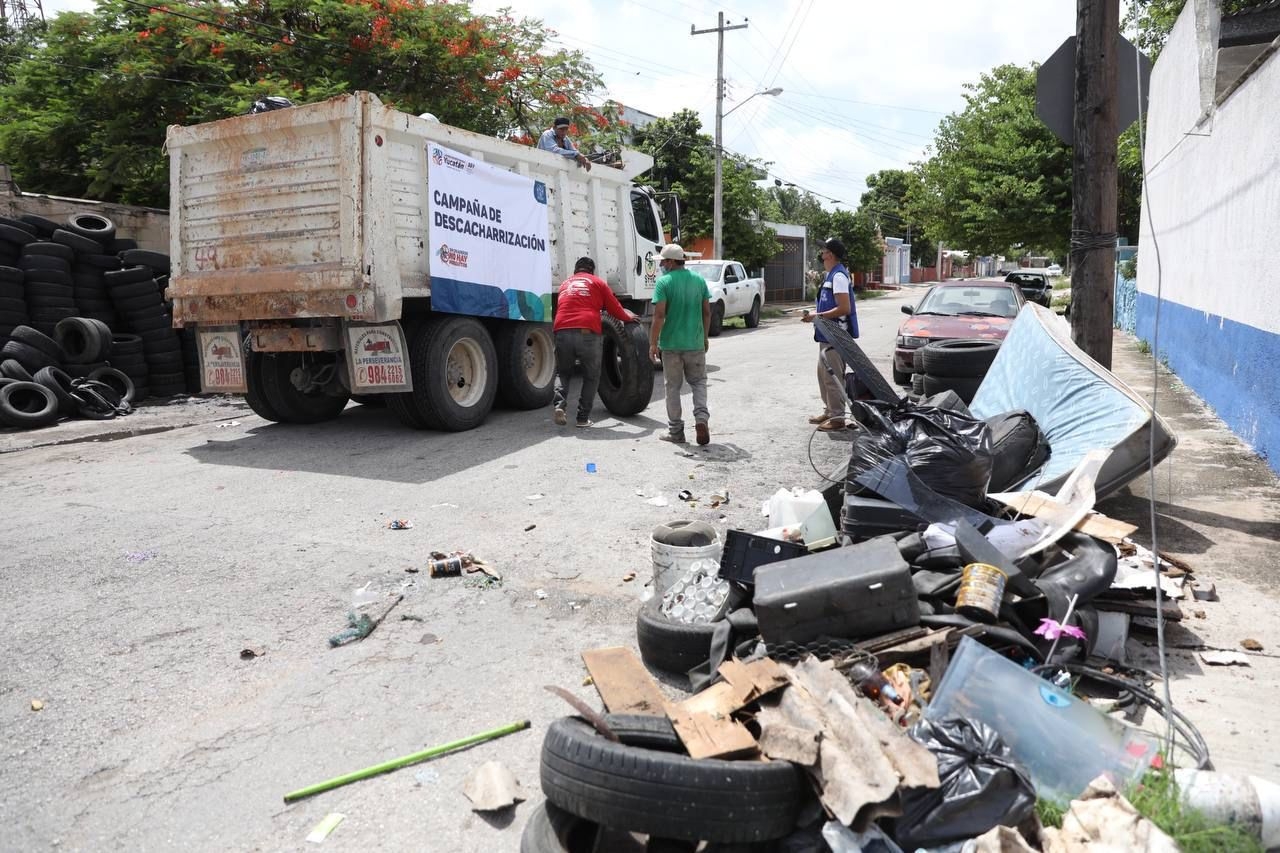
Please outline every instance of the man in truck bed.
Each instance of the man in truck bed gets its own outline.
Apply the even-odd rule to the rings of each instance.
[[[601,310],[624,322],[639,322],[638,318],[621,305],[606,282],[594,275],[595,265],[591,257],[582,257],[575,263],[574,274],[559,286],[553,329],[555,338],[556,368],[554,399],[554,420],[557,425],[565,425],[569,382],[576,359],[582,365],[582,382],[575,425],[581,429],[592,426],[590,416],[599,383],[603,348]]]

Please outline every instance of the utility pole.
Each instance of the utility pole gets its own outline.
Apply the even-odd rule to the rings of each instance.
[[[723,204],[722,199],[722,138],[724,81],[723,69],[724,63],[724,33],[728,31],[747,28],[747,23],[727,27],[723,12],[718,12],[718,25],[714,28],[698,30],[691,25],[691,35],[705,34],[715,32],[718,36],[718,47],[716,93],[715,140],[714,196],[713,217],[713,251],[716,258],[723,258],[722,231]]]
[[[1114,314],[1115,256],[1117,220],[1117,60],[1119,41],[1119,0],[1077,0],[1077,18],[1074,103],[1073,192],[1071,253],[1072,271],[1071,335],[1076,345],[1107,369],[1111,369]]]

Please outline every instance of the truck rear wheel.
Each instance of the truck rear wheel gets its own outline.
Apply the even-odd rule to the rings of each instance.
[[[246,402],[254,413],[267,420],[274,422],[283,422],[280,413],[266,400],[262,383],[262,366],[265,361],[275,356],[250,351],[245,354],[246,362],[246,381],[247,391],[245,396]]]
[[[335,355],[331,353],[282,352],[262,361],[260,372],[264,398],[272,409],[278,413],[280,423],[310,424],[334,419],[343,411],[349,399],[348,393],[333,395],[325,391],[334,382],[333,371],[341,368]]]
[[[652,396],[654,380],[654,371],[648,359],[648,338],[640,324],[624,324],[609,315],[602,318],[603,343],[602,368],[598,392],[600,399],[611,413],[620,417],[632,416],[646,408]]]
[[[542,323],[516,322],[500,324],[495,331],[495,344],[498,362],[498,399],[505,406],[516,409],[529,410],[548,406],[552,401],[554,393],[555,361],[555,345],[551,325]]]
[[[431,318],[412,332],[409,349],[413,391],[406,395],[397,395],[391,406],[404,423],[417,428],[436,428],[448,431],[465,431],[480,425],[491,410],[497,393],[498,363],[496,350],[488,332],[481,323],[468,317],[446,315]]]
[[[708,333],[709,337],[715,337],[720,335],[722,331],[725,314],[725,305],[723,301],[719,301],[711,305]]]
[[[761,302],[759,297],[755,297],[750,312],[744,318],[746,328],[757,328],[759,325],[762,307]]]

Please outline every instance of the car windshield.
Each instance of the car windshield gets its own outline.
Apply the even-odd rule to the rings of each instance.
[[[687,263],[685,268],[698,274],[705,280],[709,282],[716,282],[720,281],[724,266],[720,264],[702,263]]]
[[[1016,316],[1018,307],[1016,298],[1010,288],[1005,286],[995,287],[966,287],[944,286],[936,287],[927,294],[915,311],[916,315],[924,314],[950,316],[958,315],[1010,317]]]
[[[1013,273],[1006,276],[1006,281],[1021,286],[1036,287],[1043,286],[1045,282],[1044,276],[1041,274]]]

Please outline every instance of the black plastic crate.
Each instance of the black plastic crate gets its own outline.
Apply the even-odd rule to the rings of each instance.
[[[756,567],[805,555],[809,551],[803,545],[761,536],[737,530],[727,530],[720,565],[720,576],[746,586],[753,586]]]

